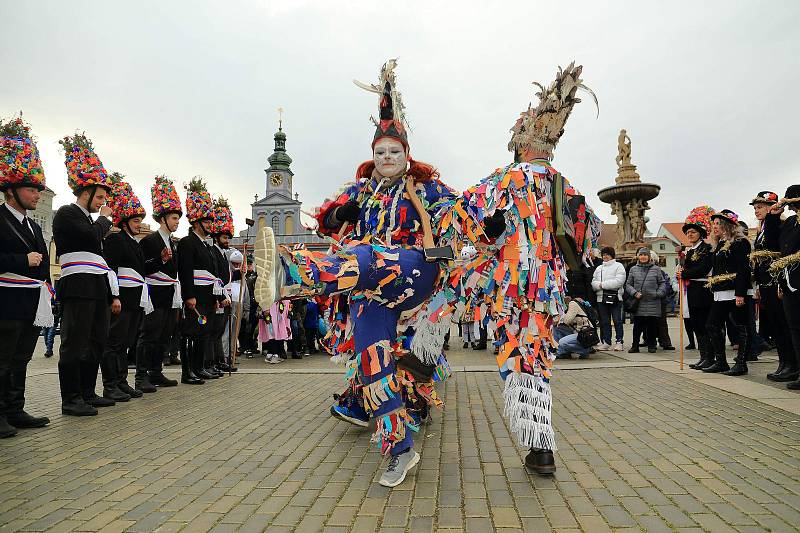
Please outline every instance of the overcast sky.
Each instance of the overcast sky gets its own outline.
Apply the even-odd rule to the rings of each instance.
[[[39,141],[48,184],[57,193],[56,206],[72,201],[57,139],[78,129],[87,132],[107,169],[126,174],[149,213],[152,176],[165,172],[180,185],[196,174],[204,176],[213,195],[224,194],[232,202],[237,231],[243,228],[254,194],[264,195],[266,159],[272,151],[278,106],[283,107],[288,153],[293,157],[294,187],[308,212],[352,177],[359,162],[369,158],[377,96],[356,88],[351,79],[375,82],[380,65],[388,58],[400,57],[397,76],[411,126],[412,156],[438,166],[444,181],[461,191],[510,160],[506,147],[515,118],[535,97],[534,80],[548,84],[559,67],[573,60],[584,65],[583,77],[601,102],[599,119],[589,99],[576,107],[554,156],[554,165],[582,191],[602,218],[612,222],[608,206],[597,200],[596,191],[614,182],[617,131],[625,127],[633,141],[632,157],[643,180],[662,185],[661,195],[651,202],[651,232],[661,222],[682,220],[693,206],[708,203],[717,209],[730,208],[753,220],[749,200],[762,189],[783,193],[789,184],[800,183],[799,106],[800,1],[632,1],[628,2],[462,1],[347,2],[286,0],[218,1],[31,1],[2,1],[0,115],[8,117],[22,109]]]

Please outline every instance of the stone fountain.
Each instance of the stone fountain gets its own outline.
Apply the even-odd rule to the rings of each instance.
[[[624,128],[620,133],[618,139],[618,155],[615,160],[618,168],[618,173],[614,185],[603,189],[598,192],[598,196],[602,202],[610,204],[612,212],[617,216],[617,238],[615,244],[616,258],[622,262],[626,262],[634,259],[638,248],[644,245],[644,235],[647,230],[645,211],[649,209],[648,201],[658,196],[660,189],[659,185],[648,183],[642,183],[639,175],[636,171],[636,166],[631,163],[631,141]]]

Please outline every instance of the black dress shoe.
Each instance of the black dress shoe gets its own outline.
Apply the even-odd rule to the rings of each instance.
[[[555,473],[556,469],[553,453],[551,450],[536,449],[532,449],[525,458],[525,466],[534,472],[541,475],[550,475]]]
[[[37,428],[43,427],[50,423],[50,419],[47,417],[35,417],[24,411],[21,412],[7,415],[8,423],[15,427],[20,429]]]
[[[193,373],[200,379],[205,380],[215,379],[214,376],[213,376],[204,369],[203,370],[202,368]]]
[[[715,363],[714,359],[708,359],[704,361],[697,367],[698,370],[702,370],[709,367],[714,365]]]
[[[114,387],[113,389],[103,389],[103,397],[110,400],[117,402],[126,402],[130,400],[131,396]]]
[[[205,381],[196,376],[192,374],[193,375],[182,375],[181,379],[181,383],[191,385],[201,385],[205,383]]]
[[[82,401],[77,402],[62,403],[62,414],[69,416],[95,416],[98,414],[98,410]]]
[[[109,407],[115,405],[115,401],[107,398],[101,397],[95,394],[92,396],[84,396],[84,402],[89,405],[93,407]]]
[[[778,382],[790,382],[798,380],[799,374],[797,370],[788,367],[784,367],[782,371],[774,376],[772,380]]]
[[[148,381],[153,385],[159,387],[170,387],[177,386],[178,382],[174,380],[166,378],[161,372],[151,372],[148,377]]]
[[[5,438],[9,438],[14,436],[18,434],[17,428],[9,424],[3,416],[0,416],[0,439]]]
[[[703,372],[710,373],[719,373],[729,371],[730,367],[727,363],[723,363],[715,362],[714,364],[708,367],[701,369]]]
[[[466,342],[464,342],[463,345],[463,349],[467,349],[469,346],[470,345]]]
[[[696,348],[696,346],[695,345],[690,343],[685,348],[685,350],[695,350]]]
[[[140,391],[144,393],[153,393],[157,391],[156,387],[151,383],[150,383],[149,379],[143,379],[135,381],[135,388]]]
[[[748,366],[744,363],[736,363],[730,370],[722,372],[722,374],[730,376],[737,376],[746,375],[748,372]]]
[[[675,347],[670,345],[671,346],[662,346],[662,350],[669,351],[675,351]]]
[[[639,353],[640,351],[638,346],[632,346],[628,351],[628,353]]]
[[[487,345],[484,343],[477,343],[473,348],[473,350],[485,350],[487,349]]]
[[[784,361],[779,361],[778,367],[777,368],[774,372],[770,373],[768,373],[766,377],[770,380],[775,381],[775,377],[783,372],[786,366]]]
[[[139,390],[132,388],[125,380],[118,385],[118,389],[132,398],[139,398],[143,396],[143,392]]]
[[[648,347],[648,353],[655,353],[657,352],[657,348],[654,346],[650,346],[652,347]],[[672,348],[673,350],[675,349],[673,348]]]
[[[698,369],[698,368],[705,360],[702,358],[696,362],[688,365],[690,369]]]
[[[787,384],[787,389],[792,390],[800,390],[800,380],[796,381],[794,381]]]

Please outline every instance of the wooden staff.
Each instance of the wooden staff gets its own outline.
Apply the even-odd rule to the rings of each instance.
[[[236,359],[237,352],[236,347],[242,319],[243,311],[243,298],[246,286],[245,279],[245,274],[247,271],[247,242],[245,242],[243,246],[243,259],[241,271],[238,307],[238,314],[236,318],[236,323],[234,333],[229,340],[230,342],[230,350],[229,352],[231,356],[230,367],[234,366]],[[231,371],[229,367],[229,375]]]
[[[678,296],[679,300],[679,338],[680,346],[679,369],[683,371],[684,363],[684,331],[683,308],[683,300],[684,284],[681,276],[679,284],[679,292]]]

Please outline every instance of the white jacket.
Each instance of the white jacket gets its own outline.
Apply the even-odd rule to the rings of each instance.
[[[594,273],[592,283],[592,288],[596,293],[598,302],[602,302],[602,294],[604,290],[617,290],[620,301],[623,296],[624,285],[626,280],[626,272],[624,266],[614,259],[608,261],[604,261],[601,265],[597,267]]]

